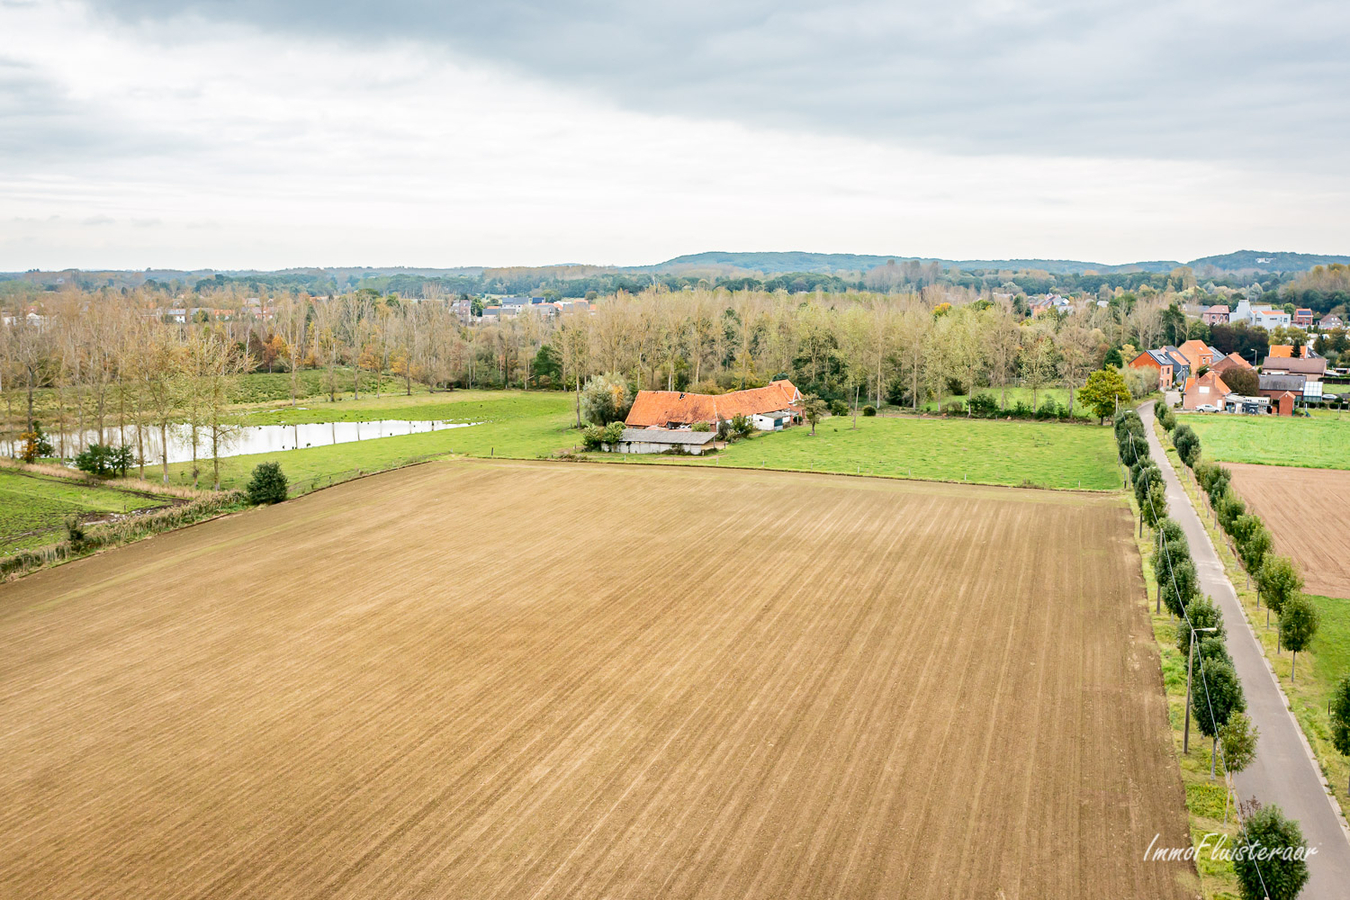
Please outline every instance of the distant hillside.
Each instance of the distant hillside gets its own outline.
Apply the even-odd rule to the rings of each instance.
[[[956,260],[898,255],[831,254],[799,252],[738,252],[714,251],[680,256],[652,266],[630,267],[624,271],[678,274],[712,272],[720,274],[761,273],[768,276],[801,272],[836,274],[867,271],[891,260],[901,263],[912,260],[924,263],[937,262],[944,267],[965,270],[1040,270],[1053,274],[1114,273],[1167,273],[1182,265],[1190,265],[1198,274],[1249,273],[1285,273],[1305,271],[1315,266],[1335,263],[1350,264],[1350,256],[1339,256],[1245,250],[1234,253],[1206,257],[1185,263],[1173,260],[1157,260],[1111,265],[1088,261],[1055,259],[1010,259]]]
[[[1182,264],[1175,261],[1153,261],[1114,266],[1086,261],[1045,259],[955,260],[895,255],[828,254],[800,252],[738,252],[712,251],[676,257],[653,266],[631,267],[625,271],[681,274],[704,271],[728,274],[739,272],[756,272],[768,275],[802,272],[834,274],[856,272],[864,273],[891,260],[901,263],[908,261],[937,262],[945,268],[959,268],[965,270],[1040,270],[1056,274],[1078,274],[1088,271],[1120,273],[1137,272],[1168,272]]]
[[[1340,264],[1350,264],[1350,256],[1318,255],[1288,252],[1250,251],[1244,250],[1233,253],[1200,258],[1188,264],[1198,272],[1202,268],[1211,266],[1222,272],[1280,273],[1305,271],[1319,265]]]

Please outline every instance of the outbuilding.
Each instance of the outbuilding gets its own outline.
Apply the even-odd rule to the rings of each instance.
[[[792,410],[781,410],[779,411],[753,414],[750,419],[755,428],[761,431],[780,431],[792,424],[794,414]]]
[[[618,453],[649,454],[676,451],[692,455],[700,455],[712,448],[717,434],[712,431],[695,431],[687,429],[647,428],[625,428],[621,439],[614,448]]]

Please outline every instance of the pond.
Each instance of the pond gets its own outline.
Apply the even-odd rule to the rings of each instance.
[[[460,423],[426,420],[378,420],[366,422],[346,422],[282,425],[241,426],[233,429],[220,452],[221,457],[237,456],[305,448],[468,427],[477,423]],[[185,425],[174,425],[169,430],[169,463],[189,462],[193,457],[190,429]],[[147,464],[161,462],[159,429],[146,428],[144,452]],[[208,459],[211,455],[209,430],[201,429],[198,433],[197,459]],[[115,445],[119,442],[117,428],[105,432],[106,442]],[[126,444],[136,450],[136,437],[133,429],[127,429]],[[83,444],[97,442],[97,432],[85,433]]]

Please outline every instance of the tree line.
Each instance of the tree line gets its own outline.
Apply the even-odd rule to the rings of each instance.
[[[1169,299],[1114,296],[1072,310],[1031,316],[1007,296],[934,285],[916,291],[795,294],[703,288],[673,291],[659,287],[599,298],[589,307],[552,314],[537,306],[490,324],[462,317],[451,298],[414,301],[365,289],[332,297],[286,294],[252,304],[202,311],[192,322],[167,321],[161,292],[66,289],[34,303],[9,304],[0,345],[0,382],[11,454],[20,433],[32,433],[42,418],[61,457],[71,458],[90,443],[143,446],[147,429],[164,435],[172,423],[187,423],[207,458],[230,431],[224,412],[237,399],[238,375],[256,371],[281,373],[289,380],[292,403],[303,397],[301,372],[314,372],[327,396],[383,391],[394,380],[409,394],[417,382],[434,390],[483,387],[570,390],[579,394],[586,379],[603,372],[622,376],[633,390],[649,388],[719,393],[790,377],[804,392],[851,405],[919,407],[952,396],[988,395],[974,409],[985,414],[1009,409],[1009,388],[1029,388],[1036,409],[1046,388],[1069,388],[1071,399],[1093,370],[1123,364],[1138,346],[1153,346],[1161,336]],[[1147,371],[1123,370],[1136,397],[1152,390]],[[967,403],[952,411],[972,413]]]

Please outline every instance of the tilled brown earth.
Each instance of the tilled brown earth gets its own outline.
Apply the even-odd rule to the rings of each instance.
[[[1187,866],[1142,861],[1148,844],[1188,845],[1187,826],[1127,509],[1115,498],[820,476],[659,468],[469,461],[433,464],[375,477],[145,542],[0,586],[0,897],[553,897],[1184,898]]]
[[[1293,558],[1305,580],[1305,591],[1322,596],[1350,599],[1350,471],[1224,463],[1233,472],[1232,483],[1238,494],[1270,529],[1278,552]]]

